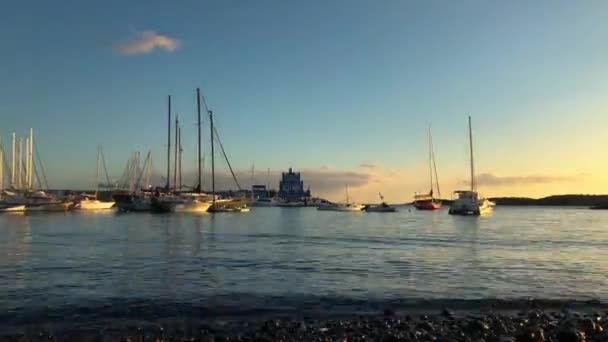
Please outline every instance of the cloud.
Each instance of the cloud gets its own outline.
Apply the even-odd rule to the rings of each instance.
[[[544,184],[566,182],[575,182],[580,180],[580,177],[566,176],[533,175],[521,176],[497,176],[491,173],[483,173],[476,176],[477,185],[484,186],[501,186],[524,185]]]
[[[372,169],[377,167],[378,166],[372,163],[361,163],[359,166],[362,168],[367,168]]]
[[[151,52],[157,48],[170,52],[177,50],[181,44],[177,39],[152,31],[144,31],[139,33],[138,32],[134,39],[122,42],[116,45],[115,48],[118,52],[124,55],[133,55],[146,54]]]

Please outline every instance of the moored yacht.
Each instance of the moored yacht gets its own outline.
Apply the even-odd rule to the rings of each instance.
[[[456,198],[454,200],[449,210],[449,214],[454,215],[472,215],[476,216],[491,212],[494,206],[494,203],[480,196],[476,190],[473,147],[472,130],[471,119],[469,115],[469,136],[470,158],[470,180],[471,190],[459,190],[454,192]]]

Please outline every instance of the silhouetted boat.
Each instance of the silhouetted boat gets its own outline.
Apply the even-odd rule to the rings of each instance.
[[[437,193],[440,198],[441,196],[438,180],[436,164],[433,147],[431,131],[429,126],[428,136],[429,138],[429,163],[430,185],[430,190],[428,194],[415,194],[413,204],[416,209],[421,210],[436,210],[442,208],[442,203],[440,199],[435,199],[433,189],[434,191],[434,184],[433,180],[435,180],[436,184]]]

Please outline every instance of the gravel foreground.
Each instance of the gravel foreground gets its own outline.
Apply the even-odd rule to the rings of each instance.
[[[33,333],[2,335],[0,341],[131,341],[135,342],[150,341],[349,341],[408,341],[533,342],[551,341],[562,342],[608,341],[608,313],[599,311],[582,313],[568,310],[556,311],[533,310],[521,312],[496,314],[454,313],[447,309],[434,315],[418,315],[396,314],[388,308],[384,313],[376,316],[364,316],[348,319],[301,320],[289,319],[268,320],[257,323],[236,323],[200,324],[185,320],[159,323],[126,322],[121,326],[108,326],[92,331],[88,329],[67,328],[60,332],[40,331]]]

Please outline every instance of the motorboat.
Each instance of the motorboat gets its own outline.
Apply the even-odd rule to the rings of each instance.
[[[387,204],[386,202],[383,202],[378,205],[371,205],[365,206],[363,210],[367,212],[379,212],[383,213],[390,212],[396,212],[396,208]]]

